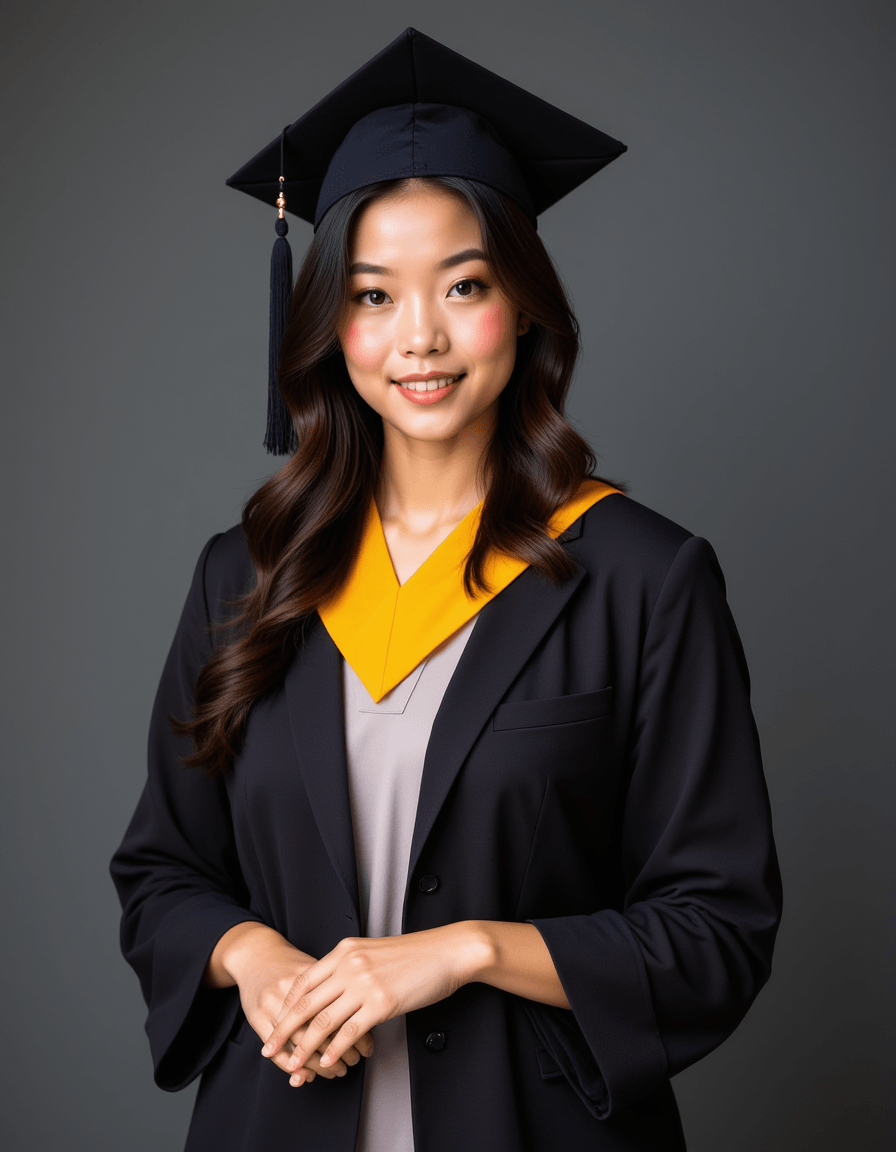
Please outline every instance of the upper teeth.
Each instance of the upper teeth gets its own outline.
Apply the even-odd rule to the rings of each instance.
[[[445,386],[456,381],[460,376],[455,376],[451,377],[445,376],[422,381],[413,381],[401,383],[401,386],[410,390],[419,391],[431,391]]]

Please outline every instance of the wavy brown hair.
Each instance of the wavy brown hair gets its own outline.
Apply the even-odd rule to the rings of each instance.
[[[383,445],[382,419],[357,393],[348,374],[337,334],[339,321],[350,300],[349,266],[354,224],[362,207],[386,195],[401,195],[422,178],[380,182],[345,195],[322,219],[298,274],[282,349],[279,385],[294,424],[294,455],[247,501],[241,522],[256,576],[255,586],[235,603],[229,621],[217,625],[220,640],[197,679],[191,719],[170,719],[174,734],[192,738],[194,752],[182,762],[214,776],[226,771],[241,749],[253,704],[281,683],[315,611],[336,594],[349,574],[360,543],[366,512],[377,490]],[[486,557],[493,550],[523,559],[544,579],[562,582],[576,570],[572,557],[545,529],[553,513],[574,496],[584,478],[595,477],[596,459],[589,445],[564,418],[563,409],[579,350],[579,328],[555,267],[530,220],[512,200],[484,184],[457,177],[425,177],[424,181],[464,198],[478,220],[486,260],[495,284],[532,324],[518,339],[514,370],[500,397],[496,430],[482,460],[486,491],[476,539],[466,560],[463,581],[468,595],[490,590],[483,575]]]

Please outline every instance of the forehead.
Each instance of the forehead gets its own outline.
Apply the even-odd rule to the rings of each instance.
[[[476,216],[464,198],[445,189],[424,186],[383,197],[364,206],[355,221],[350,247],[351,259],[386,264],[390,261],[409,261],[442,257],[463,247],[481,247],[481,233]]]

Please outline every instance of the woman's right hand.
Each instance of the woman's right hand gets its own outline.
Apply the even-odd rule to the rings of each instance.
[[[216,945],[205,972],[204,983],[211,987],[238,986],[242,1008],[250,1025],[265,1042],[273,1030],[286,997],[298,975],[317,959],[299,950],[271,927],[248,920],[236,925],[223,935]],[[369,1032],[357,1040],[332,1067],[322,1067],[319,1062],[331,1038],[327,1036],[313,1056],[306,1061],[304,1082],[311,1082],[317,1073],[328,1079],[345,1076],[348,1065],[354,1065],[373,1052],[374,1040]],[[288,1074],[292,1074],[286,1066],[292,1051],[284,1047],[269,1059]]]

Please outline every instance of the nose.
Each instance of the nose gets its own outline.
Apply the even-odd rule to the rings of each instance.
[[[438,310],[434,308],[422,296],[418,295],[408,300],[407,307],[403,311],[402,320],[398,334],[399,350],[403,356],[415,356],[423,358],[446,351],[448,346],[448,336]]]

